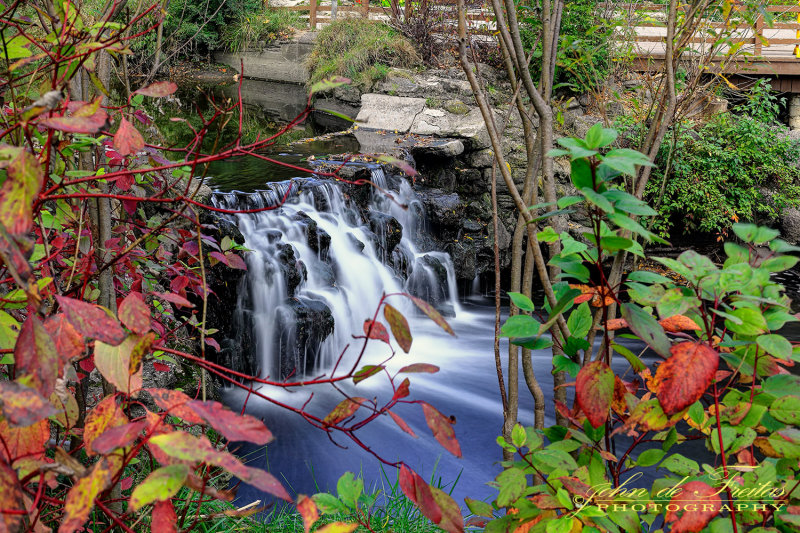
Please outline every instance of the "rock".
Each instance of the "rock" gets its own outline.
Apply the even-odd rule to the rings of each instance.
[[[402,132],[408,132],[417,116],[425,109],[425,98],[412,98],[369,93],[361,96],[361,110],[355,120],[360,126],[366,128]]]
[[[307,238],[307,245],[315,252],[322,261],[326,261],[328,259],[331,237],[324,229],[320,228],[316,222],[303,212],[299,212],[295,218],[299,225],[303,227]]]
[[[292,375],[301,375],[311,370],[315,367],[320,351],[321,344],[333,331],[335,323],[332,312],[324,302],[308,298],[291,298],[286,305],[288,313],[279,313],[279,328],[281,332],[278,341],[281,348],[280,375],[282,379]]]
[[[463,210],[463,206],[457,193],[447,193],[438,189],[429,189],[431,190],[418,191],[418,196],[425,209],[426,215],[432,226],[437,227],[451,227],[455,228],[460,226]]]
[[[467,158],[467,161],[470,166],[477,168],[490,168],[494,163],[494,152],[490,149],[485,149],[470,153]]]
[[[458,99],[454,99],[452,100],[448,100],[444,105],[444,109],[453,114],[460,115],[465,115],[469,113],[470,109],[465,103]]]
[[[481,232],[484,228],[484,226],[474,220],[470,219],[464,219],[462,224],[462,228],[467,232]]]
[[[473,108],[465,115],[458,115],[448,112],[439,112],[443,115],[432,114],[430,109],[416,116],[410,128],[410,132],[419,135],[430,135],[463,139],[468,150],[479,150],[490,146],[490,140],[481,114],[479,109]]]
[[[580,138],[585,138],[586,134],[591,127],[597,123],[602,122],[601,118],[588,115],[582,116],[576,116],[574,122],[573,127],[575,131],[575,135]]]
[[[362,252],[363,252],[364,248],[365,248],[365,244],[354,235],[352,233],[348,233],[347,236],[353,246],[358,250]]]
[[[334,91],[334,96],[342,101],[347,102],[353,104],[358,104],[361,100],[361,93],[358,88],[350,84],[345,85],[337,87]]]
[[[443,158],[450,158],[458,156],[464,152],[464,144],[459,140],[454,139],[452,140],[445,140],[422,143],[415,145],[411,148],[411,152],[418,161],[422,158],[428,157]]]
[[[303,280],[303,273],[299,266],[294,254],[294,249],[290,244],[280,242],[275,245],[280,250],[276,256],[278,260],[280,268],[287,285],[287,293],[290,297],[294,296],[295,291]]]
[[[441,313],[446,316],[455,316],[449,301],[449,287],[447,269],[438,256],[442,253],[433,252],[424,255],[415,262],[408,281],[409,292],[413,295],[426,301],[435,307]]]
[[[784,239],[792,244],[797,244],[800,240],[800,208],[792,207],[784,210],[781,217],[782,235]]]
[[[402,227],[398,221],[392,216],[384,213],[376,212],[370,212],[369,217],[369,225],[371,230],[376,236],[376,244],[379,251],[383,253],[384,258],[388,258],[402,239]]]
[[[499,250],[504,251],[510,248],[512,237],[511,235],[503,223],[498,223],[498,233],[497,242]],[[494,240],[494,233],[493,224],[489,224],[487,227],[489,232],[490,239]]]

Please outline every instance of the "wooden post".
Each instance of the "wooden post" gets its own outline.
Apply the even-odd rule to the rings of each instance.
[[[410,20],[412,11],[412,0],[405,0],[404,19],[406,23]]]
[[[363,18],[368,19],[369,19],[370,15],[370,9],[369,0],[362,0],[362,10],[363,8],[362,14]]]
[[[764,20],[763,15],[759,15],[756,21],[755,32],[755,47],[754,54],[757,58],[762,56],[762,41],[764,25]]]
[[[311,30],[314,31],[316,30],[317,8],[317,0],[310,0],[309,13],[309,22]]]

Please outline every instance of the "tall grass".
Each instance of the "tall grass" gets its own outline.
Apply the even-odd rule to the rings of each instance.
[[[225,48],[230,51],[236,53],[252,48],[260,41],[269,42],[290,37],[296,29],[305,25],[297,12],[284,9],[265,9],[258,12],[243,12],[236,15],[233,20],[224,30],[222,34],[222,41]]]
[[[361,18],[344,18],[330,24],[319,32],[314,48],[308,59],[308,65],[311,75],[310,84],[332,76],[343,76],[351,79],[355,85],[369,89],[374,82],[386,76],[389,67],[413,67],[421,64],[421,59],[410,41],[398,32],[381,22],[365,20]]]

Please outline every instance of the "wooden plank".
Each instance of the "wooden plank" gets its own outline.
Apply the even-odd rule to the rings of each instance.
[[[310,0],[309,21],[311,30],[316,30],[317,22],[317,0]]]

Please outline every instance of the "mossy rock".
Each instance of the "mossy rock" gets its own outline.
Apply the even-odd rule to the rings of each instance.
[[[453,99],[455,100],[450,100],[445,103],[444,107],[448,112],[459,115],[465,115],[469,113],[470,109],[465,103],[457,99]]]

